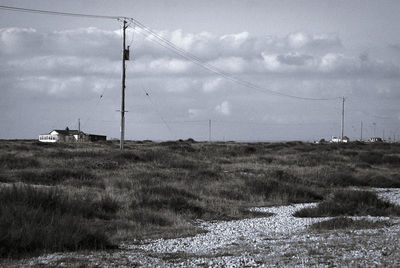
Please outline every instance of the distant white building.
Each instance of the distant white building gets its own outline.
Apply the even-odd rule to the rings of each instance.
[[[67,142],[88,141],[97,141],[106,140],[106,136],[101,135],[87,134],[81,131],[77,130],[70,130],[68,127],[64,130],[54,130],[47,134],[43,134],[39,135],[39,141],[42,142],[48,142],[52,143],[57,142]]]
[[[382,138],[378,137],[373,137],[369,139],[369,142],[384,142]]]
[[[336,137],[333,136],[330,141],[332,143],[346,143],[350,142],[350,139],[346,136],[343,137],[343,139]]]

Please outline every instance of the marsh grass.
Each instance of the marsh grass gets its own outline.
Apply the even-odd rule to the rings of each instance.
[[[365,219],[354,219],[343,217],[336,217],[328,220],[315,223],[310,226],[310,229],[319,231],[326,230],[334,230],[341,229],[345,230],[362,229],[375,229],[379,228],[388,227],[393,224],[389,221],[385,220],[373,221]]]
[[[294,216],[299,217],[319,217],[342,216],[400,216],[400,207],[379,199],[375,193],[367,191],[347,190],[338,190],[328,199],[318,204],[318,206],[314,208],[305,208],[295,213]]]
[[[96,187],[105,188],[105,186],[101,179],[99,179],[96,175],[89,171],[81,169],[76,170],[63,168],[58,169],[51,169],[43,171],[27,171],[25,170],[18,173],[17,177],[19,181],[29,184],[57,185],[65,184],[66,185],[71,185],[79,187],[81,186]]]
[[[108,237],[104,229],[98,227],[94,227],[90,220],[96,218],[103,219],[110,218],[111,214],[115,213],[118,208],[114,202],[107,198],[96,201],[84,199],[70,198],[61,191],[57,189],[39,189],[27,186],[18,187],[14,186],[0,189],[0,257],[18,256],[37,252],[41,250],[49,250],[54,251],[86,249],[98,249],[109,248],[113,246]]]
[[[7,154],[1,154],[0,157],[0,167],[4,169],[17,169],[32,168],[36,168],[40,167],[40,162],[36,159],[33,157],[24,156],[20,156],[13,154],[9,153]]]
[[[400,171],[397,164],[400,148],[399,144],[379,145],[359,143],[343,144],[314,144],[298,142],[266,143],[208,143],[196,142],[191,139],[158,143],[150,141],[136,142],[127,141],[124,152],[120,152],[118,142],[112,141],[99,143],[49,144],[32,141],[0,141],[0,183],[20,182],[34,186],[30,190],[18,189],[18,195],[43,201],[23,201],[11,197],[7,203],[9,216],[21,206],[21,213],[28,213],[25,222],[32,218],[36,225],[52,230],[46,239],[46,233],[39,231],[37,236],[30,236],[29,229],[19,227],[18,236],[7,237],[9,245],[17,245],[26,237],[31,237],[28,249],[11,247],[9,251],[4,246],[2,254],[13,255],[17,252],[72,250],[80,248],[98,248],[129,239],[139,239],[193,235],[201,231],[191,223],[195,220],[228,220],[269,215],[256,215],[247,209],[253,206],[280,205],[302,202],[330,202],[328,197],[337,188],[351,186],[400,187]],[[79,239],[61,246],[48,241],[70,241],[66,238],[54,239],[56,229],[65,228],[65,237],[69,229],[67,225],[73,226],[69,233],[74,234],[80,225],[83,233],[77,233],[76,238],[92,231],[102,242],[95,242],[84,245]],[[20,225],[24,224],[23,214],[18,214]],[[28,211],[38,211],[37,218]],[[342,214],[350,208],[344,208],[337,213]],[[40,189],[46,193],[35,194]],[[378,200],[372,207],[380,206]],[[43,235],[46,246],[40,240]],[[50,217],[59,220],[47,221]],[[369,211],[360,209],[357,213]],[[57,196],[52,199],[47,196]]]

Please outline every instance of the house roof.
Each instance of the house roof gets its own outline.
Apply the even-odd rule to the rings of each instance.
[[[66,135],[78,135],[79,133],[79,131],[77,130],[67,130],[63,129],[65,130],[52,130],[50,133],[54,131],[58,132],[59,134]]]

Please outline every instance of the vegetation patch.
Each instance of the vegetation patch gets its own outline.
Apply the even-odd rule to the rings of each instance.
[[[19,256],[25,254],[38,252],[42,250],[51,251],[64,251],[84,249],[103,249],[113,247],[107,236],[105,229],[94,225],[91,220],[97,218],[108,218],[109,213],[115,213],[116,210],[115,205],[110,205],[110,200],[103,200],[96,202],[83,199],[72,199],[68,197],[59,190],[49,189],[37,189],[28,186],[18,187],[14,186],[0,189],[0,256],[4,257]]]
[[[18,156],[14,154],[4,154],[0,155],[0,167],[6,169],[17,169],[32,168],[36,168],[40,167],[40,162],[32,156],[33,157],[28,157]]]
[[[90,246],[86,246],[83,241],[92,241],[83,234],[93,234],[102,241],[120,242],[129,239],[168,238],[186,235],[193,235],[202,231],[190,224],[194,219],[211,220],[226,220],[265,216],[250,212],[248,208],[256,206],[270,206],[294,203],[320,201],[329,196],[323,203],[331,204],[321,214],[372,214],[396,214],[396,208],[382,206],[378,201],[371,204],[371,197],[357,197],[355,201],[342,196],[335,199],[334,188],[352,186],[399,187],[400,181],[398,159],[400,155],[400,144],[351,143],[347,144],[316,144],[297,142],[258,143],[220,142],[197,142],[190,140],[161,142],[142,141],[126,141],[124,151],[120,152],[118,141],[91,143],[58,143],[50,144],[33,141],[4,141],[0,141],[0,184],[7,188],[11,182],[34,185],[28,190],[21,186],[14,194],[19,198],[13,198],[2,191],[1,203],[3,227],[2,234],[10,249],[5,255],[38,251],[66,250],[84,248],[99,248],[107,246],[106,242],[91,242]],[[63,241],[61,247],[47,237],[45,246],[24,240],[28,229],[33,230],[33,237],[28,241],[34,241],[47,235],[40,230],[50,230],[55,241]],[[56,228],[65,230],[65,237],[57,237]],[[69,233],[83,239],[68,238]],[[14,228],[11,220],[17,223]]]
[[[81,169],[76,170],[70,169],[61,168],[59,169],[52,169],[41,172],[33,171],[23,171],[18,174],[18,177],[20,181],[30,184],[37,184],[52,185],[63,184],[75,186],[79,187],[84,186],[91,186],[105,188],[104,183],[99,178],[89,171]]]
[[[373,221],[365,219],[360,219],[354,220],[350,218],[344,217],[339,217],[315,223],[310,226],[311,229],[319,231],[326,230],[349,229],[373,229],[387,227],[391,226],[393,224],[389,222],[391,221],[383,220],[377,221]]]
[[[386,201],[380,200],[376,194],[372,192],[364,191],[340,190],[333,193],[333,196],[319,204],[314,208],[305,208],[295,213],[294,216],[299,217],[321,217],[344,216],[365,216],[369,215],[374,216],[400,216],[400,207],[392,204]]]

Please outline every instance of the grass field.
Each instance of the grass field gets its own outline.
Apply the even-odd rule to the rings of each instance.
[[[35,141],[0,141],[0,257],[16,257],[36,253],[68,250],[112,248],[122,242],[146,238],[189,236],[202,231],[193,226],[193,220],[227,220],[261,216],[248,211],[249,207],[320,201],[319,211],[304,211],[298,216],[341,215],[359,215],[373,211],[380,215],[399,215],[399,208],[375,200],[373,196],[342,189],[349,186],[400,187],[400,144],[377,143],[373,144],[356,143],[344,144],[314,144],[298,142],[272,143],[200,143],[189,140],[157,143],[149,141],[126,143],[126,150],[121,153],[117,142],[61,144],[48,144]],[[336,207],[343,198],[348,198],[351,208]],[[367,208],[356,205],[359,200],[372,200]]]

